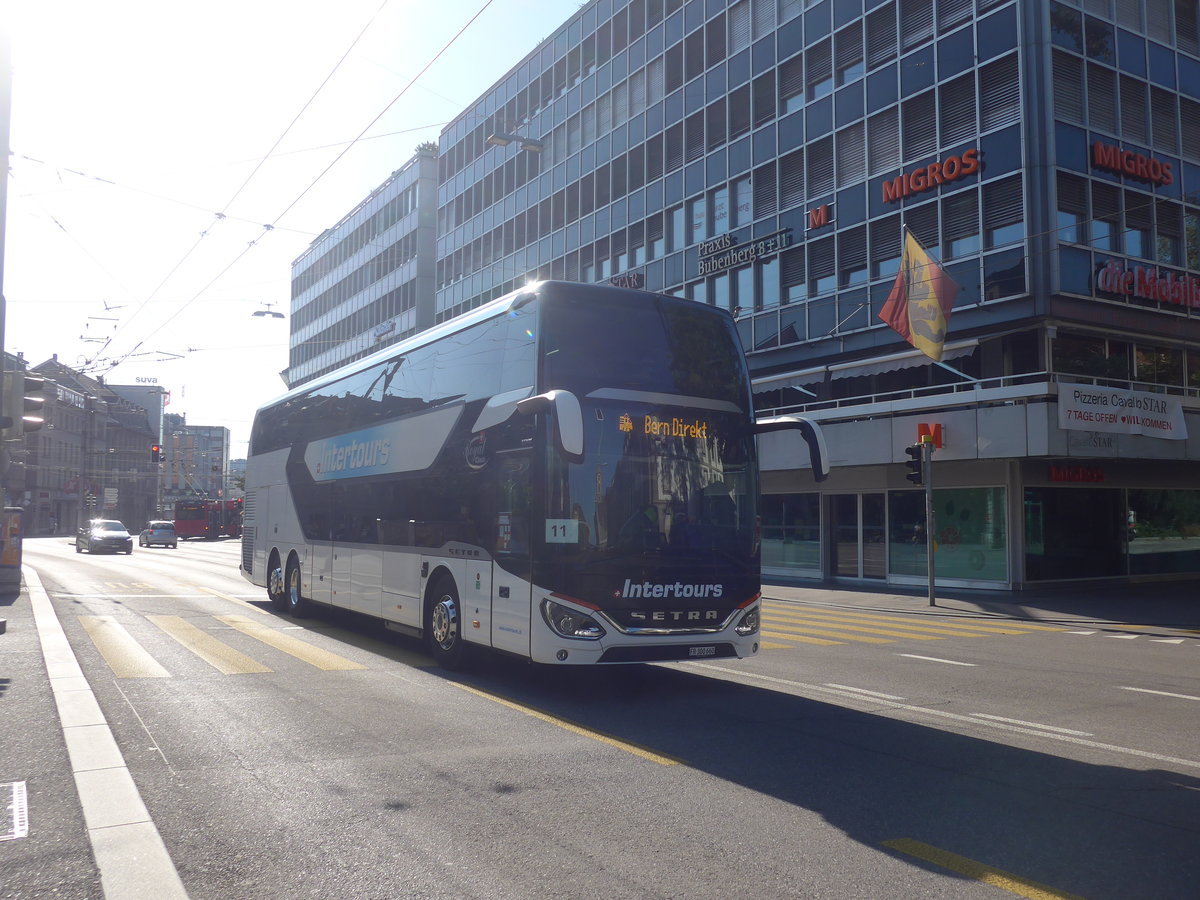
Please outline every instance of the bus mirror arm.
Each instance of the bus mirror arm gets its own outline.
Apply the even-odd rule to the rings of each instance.
[[[581,408],[577,397],[571,392],[557,389],[523,399],[516,404],[517,412],[524,415],[532,415],[542,412],[549,412],[553,417],[559,450],[571,461],[581,461],[583,454],[583,421]]]
[[[829,458],[822,430],[816,422],[802,417],[789,415],[757,420],[754,427],[755,435],[786,430],[799,430],[809,449],[813,473],[816,481],[824,481],[829,475]]]

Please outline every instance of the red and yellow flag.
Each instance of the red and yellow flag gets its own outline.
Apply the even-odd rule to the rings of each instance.
[[[905,228],[902,260],[895,282],[878,316],[908,342],[935,361],[941,360],[948,324],[958,286],[932,258],[911,233]]]

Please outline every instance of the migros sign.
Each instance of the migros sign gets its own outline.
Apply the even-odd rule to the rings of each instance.
[[[911,195],[921,193],[976,173],[980,168],[981,162],[979,157],[980,151],[976,148],[971,148],[958,155],[951,155],[942,160],[900,175],[890,181],[884,181],[882,185],[882,200],[886,203],[897,202]]]
[[[1097,141],[1092,143],[1092,166],[1156,185],[1163,186],[1172,184],[1174,180],[1172,163],[1164,162],[1130,150],[1124,150],[1117,146]]]

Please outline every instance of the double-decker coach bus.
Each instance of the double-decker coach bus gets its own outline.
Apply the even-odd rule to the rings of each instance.
[[[276,607],[303,616],[315,602],[381,617],[392,628],[427,639],[433,656],[444,666],[456,667],[473,646],[491,647],[543,663],[580,665],[748,656],[758,651],[760,618],[759,494],[755,433],[798,427],[812,452],[814,474],[822,479],[828,469],[819,428],[799,418],[754,422],[749,379],[733,319],[727,312],[678,298],[605,286],[540,281],[296,389],[259,410],[252,430],[245,484],[242,572],[266,591]]]

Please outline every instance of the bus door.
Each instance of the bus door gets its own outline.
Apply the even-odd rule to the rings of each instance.
[[[492,645],[497,648],[525,655],[530,653],[531,604],[532,588],[530,577],[530,452],[523,451],[499,457],[494,468],[497,479],[490,488],[497,502],[495,517],[494,574],[492,588]]]

